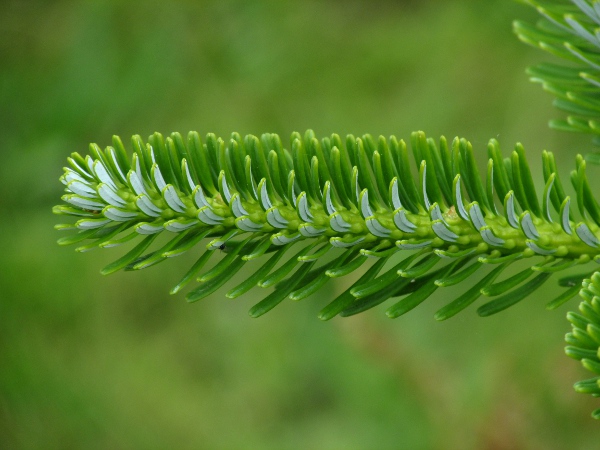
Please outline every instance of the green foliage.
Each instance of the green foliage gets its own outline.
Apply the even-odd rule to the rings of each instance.
[[[600,47],[600,34],[597,29],[600,24],[600,5],[597,1],[577,0],[568,1],[545,0],[525,0],[537,9],[543,18],[535,26],[517,21],[514,25],[515,31],[522,41],[542,49],[569,62],[567,66],[547,63],[528,68],[528,72],[533,82],[541,83],[544,89],[556,96],[554,105],[569,114],[566,120],[552,120],[549,126],[561,130],[594,134],[594,143],[600,143],[600,102],[598,98],[600,94],[600,61],[598,54]]]
[[[580,360],[584,368],[594,373],[596,377],[577,382],[574,387],[577,392],[588,393],[595,397],[600,397],[600,273],[595,271],[591,277],[583,280],[579,293],[583,300],[579,306],[579,313],[570,312],[566,315],[572,326],[572,331],[566,335],[565,339],[568,345],[565,350],[567,355],[575,359]],[[591,413],[595,419],[600,419],[600,408]]]
[[[534,26],[516,21],[513,28],[521,40],[570,62],[569,66],[545,63],[529,68],[528,72],[533,82],[541,83],[544,89],[556,96],[554,105],[569,114],[566,120],[552,120],[549,126],[560,130],[593,134],[595,144],[600,144],[600,60],[597,55],[600,48],[600,1],[574,0],[567,2],[544,0],[526,0],[541,13],[542,19]],[[595,373],[599,373],[598,344],[595,328],[598,324],[598,315],[594,313],[598,291],[598,271],[591,278],[584,280],[582,285],[576,284],[563,294],[565,298],[578,292],[584,300],[579,307],[583,315],[569,313],[568,318],[573,326],[573,332],[568,334],[566,353],[570,356],[581,360],[584,367]],[[589,204],[594,211],[589,214],[593,217],[599,213],[589,186],[574,180],[575,189],[584,196],[578,196],[578,207],[581,212],[584,204]],[[575,389],[579,392],[600,396],[596,378],[575,383]],[[598,153],[586,155],[587,160],[596,164],[600,163]],[[600,418],[600,408],[593,412],[593,418]],[[560,303],[563,297],[559,296],[555,303]],[[572,172],[572,179],[578,175]],[[578,166],[582,162],[579,157]]]
[[[55,207],[55,212],[80,218],[74,225],[58,225],[60,229],[78,228],[79,232],[59,240],[60,244],[79,243],[78,251],[117,246],[137,237],[143,238],[132,250],[103,269],[102,273],[146,268],[195,248],[205,239],[210,239],[198,261],[171,292],[176,293],[195,278],[201,283],[185,297],[190,301],[200,300],[223,286],[248,262],[257,267],[254,275],[229,291],[226,296],[235,298],[257,285],[275,290],[249,311],[254,318],[264,314],[285,299],[302,300],[318,290],[333,277],[352,276],[365,264],[376,263],[346,291],[319,313],[322,320],[359,313],[395,297],[386,315],[396,318],[421,304],[437,289],[463,282],[473,286],[434,315],[438,321],[454,316],[483,295],[491,299],[477,310],[482,317],[494,314],[522,300],[543,284],[551,274],[598,258],[600,209],[589,188],[584,161],[579,157],[572,179],[578,211],[571,211],[571,198],[565,195],[552,153],[543,153],[545,188],[539,201],[522,145],[517,145],[509,158],[503,159],[497,140],[489,142],[487,172],[483,180],[479,175],[471,144],[463,139],[433,141],[420,132],[411,134],[410,147],[396,137],[348,136],[342,140],[337,134],[318,140],[310,130],[303,135],[292,133],[288,150],[277,135],[244,136],[234,133],[228,142],[209,133],[203,141],[195,131],[188,134],[186,141],[177,132],[166,138],[154,133],[145,144],[139,136],[132,137],[134,152],[130,159],[118,137],[104,150],[93,144],[87,157],[73,153],[61,181],[66,185],[65,205]],[[512,263],[527,258],[536,258],[527,269],[500,282],[494,282]],[[547,305],[554,309],[577,294],[570,288]],[[175,235],[167,243],[147,251],[162,231]],[[206,271],[206,262],[222,250],[225,256]],[[486,275],[485,266],[496,266]],[[413,177],[409,160],[415,162]]]
[[[410,145],[394,137],[348,136],[344,139],[335,134],[318,140],[311,130],[302,135],[293,132],[287,147],[276,134],[243,137],[235,132],[227,141],[209,133],[203,141],[195,131],[185,138],[176,132],[165,139],[157,132],[145,142],[138,136],[133,136],[131,157],[118,137],[104,150],[92,144],[89,156],[73,153],[61,181],[66,185],[65,204],[55,207],[55,213],[79,218],[75,224],[60,224],[56,228],[78,232],[59,240],[60,245],[79,243],[78,251],[117,246],[143,236],[128,253],[104,268],[101,273],[147,268],[205,244],[197,261],[171,292],[178,292],[196,278],[199,283],[185,296],[190,303],[206,297],[227,283],[248,262],[257,267],[252,275],[226,293],[232,299],[257,286],[274,289],[250,310],[251,317],[262,316],[287,298],[301,300],[320,290],[332,278],[350,275],[357,281],[320,311],[321,320],[358,314],[394,298],[386,313],[392,319],[413,310],[439,289],[468,281],[469,287],[435,313],[436,321],[450,318],[474,303],[482,295],[490,299],[476,310],[481,317],[495,314],[530,296],[556,272],[600,260],[600,206],[594,197],[586,173],[586,161],[579,155],[570,177],[574,189],[573,202],[565,193],[552,153],[542,153],[543,191],[539,197],[521,144],[505,159],[496,140],[489,141],[486,174],[481,178],[470,142],[463,139],[433,141],[420,132],[411,134]],[[543,63],[528,70],[531,78],[557,97],[554,105],[570,114],[566,120],[550,122],[554,128],[600,135],[599,92],[600,3],[581,0],[566,2],[529,0],[544,17],[536,26],[515,22],[515,30],[520,39],[571,62],[571,67]],[[578,277],[567,277],[558,282],[567,288],[548,302],[547,309],[555,309],[580,293],[582,315],[568,313],[574,331],[567,335],[567,353],[595,373],[599,373],[600,313],[597,306],[600,290],[597,271]],[[598,377],[577,383],[575,390],[600,396]],[[508,267],[527,258],[536,258],[526,269],[497,281]],[[175,235],[155,248],[151,247],[163,230]],[[206,270],[208,260],[223,251],[222,258]]]

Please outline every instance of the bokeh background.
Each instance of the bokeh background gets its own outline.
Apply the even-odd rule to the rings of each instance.
[[[497,137],[507,152],[519,140],[537,164],[542,149],[555,150],[566,177],[576,152],[589,150],[589,139],[548,130],[546,120],[562,116],[551,107],[551,97],[526,79],[525,66],[551,58],[521,44],[511,32],[512,19],[535,20],[535,11],[506,0],[474,0],[361,2],[209,1],[160,2],[3,0],[0,11],[0,447],[8,449],[133,448],[268,449],[590,449],[597,443],[597,424],[588,415],[598,403],[572,391],[571,383],[588,375],[562,352],[566,309],[547,313],[543,305],[556,288],[552,281],[541,293],[494,317],[479,319],[472,308],[444,324],[433,321],[433,313],[458,290],[442,291],[407,316],[391,321],[380,308],[353,318],[321,323],[315,315],[346,283],[332,283],[319,294],[299,303],[288,301],[256,321],[246,312],[261,296],[260,290],[231,302],[220,291],[195,305],[167,293],[195,259],[191,254],[144,271],[101,277],[99,269],[123,253],[123,248],[80,254],[54,244],[60,234],[51,227],[62,219],[50,214],[64,187],[57,181],[67,157],[72,151],[86,152],[89,141],[109,146],[111,136],[194,130],[219,134],[277,132],[285,136],[312,127],[319,136],[341,133],[408,136],[419,128],[431,135],[464,136],[472,141],[483,165],[487,139]]]

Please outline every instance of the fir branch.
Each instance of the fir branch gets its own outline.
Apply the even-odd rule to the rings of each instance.
[[[593,134],[595,144],[600,143],[600,61],[600,34],[598,30],[600,23],[600,7],[597,1],[574,0],[570,2],[553,0],[524,0],[537,9],[543,18],[534,26],[517,20],[514,24],[514,31],[522,41],[568,61],[568,65],[559,65],[552,63],[545,63],[529,68],[527,72],[533,82],[541,83],[544,89],[556,97],[554,105],[569,114],[566,120],[552,120],[549,126],[560,130]]]
[[[600,272],[595,272],[588,278],[584,279],[581,285],[578,283],[570,289],[578,291],[583,300],[579,306],[579,313],[570,312],[566,315],[572,326],[572,331],[564,337],[568,345],[565,349],[566,354],[575,359],[580,360],[584,368],[594,373],[594,377],[575,383],[574,387],[577,392],[590,394],[595,397],[600,397]],[[600,419],[600,408],[591,413],[594,418]]]
[[[473,287],[436,313],[436,320],[448,319],[474,302],[482,294],[491,299],[477,310],[483,316],[494,314],[529,296],[553,273],[598,259],[600,210],[590,191],[584,160],[578,156],[572,178],[575,189],[575,201],[565,195],[552,153],[543,152],[545,188],[539,201],[522,146],[517,145],[509,158],[503,159],[498,142],[490,140],[486,177],[480,177],[471,144],[463,139],[433,141],[420,132],[411,134],[410,147],[394,137],[348,136],[343,140],[336,135],[318,140],[310,129],[303,136],[293,132],[288,150],[276,134],[243,137],[234,133],[227,142],[209,133],[203,141],[192,131],[185,141],[177,132],[165,139],[157,132],[145,144],[139,136],[132,137],[133,154],[130,158],[118,137],[104,150],[91,144],[89,155],[72,154],[61,180],[66,186],[65,204],[54,207],[54,213],[77,217],[75,224],[59,225],[58,229],[78,229],[77,233],[59,240],[60,244],[79,243],[78,251],[121,245],[141,235],[142,239],[131,251],[101,271],[106,274],[122,269],[137,270],[154,265],[208,242],[198,260],[172,292],[177,292],[195,278],[201,283],[186,295],[189,302],[206,297],[227,283],[249,260],[256,267],[254,275],[229,291],[227,295],[235,298],[255,286],[274,287],[274,291],[250,310],[253,317],[264,314],[286,298],[300,300],[319,290],[331,278],[353,274],[366,262],[376,263],[347,290],[322,310],[321,319],[358,313],[396,297],[386,314],[396,318],[424,302],[436,289],[473,279],[487,265],[495,265],[494,270],[473,283]],[[525,258],[537,258],[525,271],[499,282],[493,283],[509,265]],[[176,234],[165,245],[148,251],[156,237],[164,230]],[[226,255],[208,270],[199,274],[213,254],[221,248]],[[578,294],[569,288],[548,306],[554,308]],[[410,154],[419,174],[413,177],[410,166]],[[380,273],[388,261],[397,261],[393,267]]]
[[[542,152],[544,190],[538,198],[523,147],[518,144],[508,158],[503,158],[497,141],[489,141],[486,175],[480,177],[470,142],[456,138],[450,144],[442,137],[437,143],[420,132],[411,134],[410,147],[393,137],[347,136],[344,141],[337,135],[318,140],[310,129],[303,136],[293,132],[287,149],[276,134],[243,137],[235,132],[227,142],[209,133],[203,142],[196,132],[189,133],[186,140],[176,132],[166,139],[156,132],[146,143],[138,136],[132,138],[133,153],[130,159],[119,137],[104,150],[93,144],[86,158],[73,152],[61,180],[66,186],[65,203],[54,208],[55,213],[79,218],[74,224],[57,224],[57,228],[78,231],[59,240],[60,245],[79,243],[78,251],[117,246],[142,237],[129,252],[103,269],[102,273],[146,268],[205,244],[199,258],[170,293],[177,293],[196,278],[200,283],[187,294],[187,301],[198,301],[224,286],[248,261],[257,266],[252,274],[225,295],[236,298],[256,286],[275,289],[249,311],[254,318],[262,315],[286,299],[301,300],[320,290],[330,279],[353,274],[355,283],[321,310],[319,319],[358,314],[391,299],[396,299],[386,312],[392,318],[405,314],[426,300],[435,290],[471,280],[469,288],[434,314],[437,321],[448,319],[474,303],[482,295],[491,299],[476,311],[482,316],[492,315],[523,300],[548,280],[553,273],[600,260],[600,206],[592,193],[586,174],[586,161],[579,155],[570,177],[574,190],[573,201],[565,194],[552,153]],[[570,114],[566,120],[550,122],[555,129],[591,133],[600,144],[600,3],[596,1],[523,0],[538,9],[543,18],[534,26],[516,21],[513,28],[521,40],[568,61],[570,65],[542,64],[527,70],[532,80],[557,97],[554,105]],[[596,374],[600,374],[600,273],[591,271],[558,280],[564,290],[546,306],[553,310],[579,294],[583,298],[578,313],[567,314],[574,330],[566,336],[566,352]],[[600,396],[600,376],[576,383],[575,390]],[[498,281],[509,265],[527,258],[537,258],[524,270]],[[149,251],[156,237],[165,230],[175,235],[165,244]],[[224,256],[202,273],[217,250],[224,250]],[[600,162],[600,158],[588,154],[588,161]],[[370,266],[359,276],[355,275],[364,265]],[[600,419],[600,408],[592,416]]]

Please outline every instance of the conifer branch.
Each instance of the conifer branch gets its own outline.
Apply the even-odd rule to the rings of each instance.
[[[435,290],[470,280],[463,293],[436,312],[435,320],[449,319],[483,296],[489,299],[476,311],[482,316],[495,314],[525,299],[557,272],[600,260],[600,206],[593,195],[586,173],[586,160],[578,155],[570,178],[574,194],[566,196],[552,153],[542,152],[543,188],[539,197],[521,144],[505,159],[496,140],[489,141],[487,170],[481,178],[470,142],[463,139],[433,141],[420,132],[412,133],[409,146],[394,137],[348,136],[343,140],[336,134],[319,140],[310,129],[303,136],[294,132],[287,148],[276,134],[242,137],[235,132],[227,141],[208,133],[203,142],[198,133],[190,132],[186,140],[176,132],[165,139],[157,132],[145,142],[137,135],[132,138],[133,153],[130,157],[118,136],[104,151],[94,143],[85,157],[73,152],[61,181],[67,186],[62,205],[54,207],[54,213],[77,218],[76,223],[56,225],[58,229],[77,232],[59,240],[60,245],[79,244],[78,251],[118,246],[137,239],[137,243],[129,252],[103,269],[102,273],[146,268],[189,251],[200,250],[198,259],[171,292],[176,294],[196,278],[199,283],[186,296],[188,301],[198,301],[222,287],[249,261],[255,271],[225,294],[233,299],[256,287],[275,288],[249,311],[254,318],[262,315],[286,299],[301,300],[320,290],[330,279],[351,275],[353,284],[319,312],[322,320],[358,314],[393,298],[386,314],[393,319],[421,305]],[[523,0],[538,9],[542,18],[535,26],[516,21],[513,28],[521,40],[568,61],[568,66],[545,63],[528,69],[531,79],[556,96],[555,105],[569,114],[567,119],[549,123],[560,130],[591,133],[600,144],[600,1]],[[600,375],[600,274],[591,268],[582,274],[566,276],[558,281],[565,289],[545,307],[553,310],[579,294],[583,297],[578,312],[567,314],[574,330],[566,336],[566,353],[596,375]],[[576,383],[575,390],[600,397],[600,376]],[[530,266],[503,280],[501,275],[512,263],[533,257]],[[156,248],[150,248],[158,235],[166,231],[171,239]],[[212,266],[207,262],[219,252],[224,256]],[[587,162],[600,162],[600,156],[586,155]],[[592,416],[600,419],[600,408]]]
[[[514,24],[514,31],[523,42],[541,49],[568,62],[567,64],[544,63],[528,68],[531,81],[541,84],[544,89],[556,97],[553,105],[569,114],[566,120],[550,120],[550,126],[556,129],[574,132],[583,132],[593,134],[595,144],[600,144],[600,33],[597,29],[600,25],[600,5],[595,1],[590,3],[585,0],[560,1],[554,0],[524,0],[529,4],[535,7],[541,15],[541,19],[535,26],[517,20]]]
[[[344,141],[337,135],[318,140],[310,130],[303,135],[292,133],[289,151],[276,134],[242,137],[234,133],[227,142],[209,133],[203,143],[196,132],[189,133],[186,142],[177,132],[165,139],[157,132],[145,144],[139,136],[132,137],[133,155],[129,157],[119,138],[115,137],[111,147],[90,146],[90,155],[72,154],[61,181],[66,185],[65,205],[55,207],[55,213],[80,218],[75,224],[57,226],[61,229],[78,229],[77,233],[59,240],[60,244],[80,243],[79,251],[116,246],[140,236],[141,241],[124,256],[103,269],[102,273],[146,268],[193,249],[202,248],[198,261],[172,291],[177,292],[195,278],[201,283],[186,295],[189,302],[199,300],[216,291],[249,261],[260,264],[252,277],[226,293],[235,298],[255,286],[276,288],[251,310],[252,317],[260,316],[288,297],[298,301],[319,290],[329,279],[352,274],[364,264],[375,263],[351,288],[322,310],[321,319],[357,314],[394,297],[386,315],[396,318],[417,306],[437,289],[482,276],[470,289],[436,313],[436,320],[444,320],[458,313],[483,295],[490,299],[476,311],[483,316],[494,314],[522,300],[544,283],[552,273],[599,259],[600,208],[590,191],[585,161],[578,156],[572,178],[575,190],[574,202],[565,194],[552,153],[543,152],[545,190],[539,199],[522,146],[518,144],[508,159],[503,159],[497,140],[489,141],[487,174],[480,177],[470,142],[456,138],[450,144],[442,137],[437,143],[420,132],[411,134],[410,147],[394,137],[348,136]],[[501,282],[494,282],[512,263],[527,258],[536,258],[526,270]],[[160,248],[148,249],[163,230],[175,236]],[[553,309],[578,294],[568,289],[548,305]],[[200,275],[212,255],[222,248],[226,256]],[[399,255],[394,267],[382,272],[384,264]],[[486,265],[495,267],[484,275]],[[411,160],[418,175],[412,175]],[[276,265],[286,255],[285,264]]]

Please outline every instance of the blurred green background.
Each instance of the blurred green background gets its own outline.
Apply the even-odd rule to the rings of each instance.
[[[552,282],[538,295],[492,318],[480,319],[472,309],[445,323],[435,323],[433,313],[458,290],[444,290],[407,316],[391,321],[378,309],[353,318],[321,323],[315,315],[346,283],[332,283],[318,295],[299,303],[288,301],[257,321],[249,318],[246,311],[263,295],[258,290],[232,302],[219,292],[197,304],[187,304],[182,295],[169,297],[168,292],[195,259],[191,254],[144,271],[102,277],[98,270],[124,252],[121,248],[80,255],[54,244],[60,234],[51,227],[62,219],[50,214],[64,187],[57,182],[69,153],[85,152],[90,141],[109,146],[111,136],[194,130],[219,134],[276,132],[286,136],[312,127],[318,135],[366,132],[408,138],[411,131],[421,129],[431,135],[464,136],[472,141],[483,165],[487,139],[497,137],[506,151],[521,140],[535,163],[542,149],[555,150],[566,177],[576,151],[589,150],[589,139],[548,130],[546,120],[562,116],[551,108],[551,97],[527,81],[525,66],[551,58],[521,44],[511,32],[512,19],[535,20],[535,11],[506,0],[475,0],[367,2],[202,1],[198,2],[1,1],[0,5],[0,249],[0,448],[361,449],[594,449],[597,424],[588,415],[598,403],[574,392],[570,385],[587,374],[563,354],[563,335],[569,328],[562,311],[546,312],[543,305],[556,286]]]

